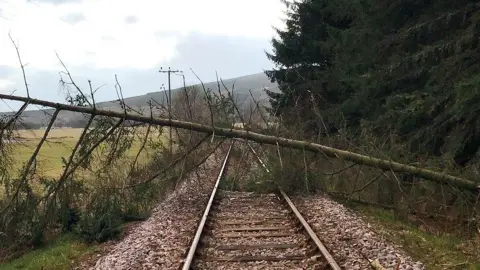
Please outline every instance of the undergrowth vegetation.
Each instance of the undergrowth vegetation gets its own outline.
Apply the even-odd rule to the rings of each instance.
[[[265,162],[268,173],[247,147],[232,150],[230,170],[221,182],[224,189],[273,193],[278,186],[290,193],[324,192],[343,201],[378,207],[390,211],[373,213],[388,227],[397,228],[397,221],[409,223],[414,215],[418,228],[431,219],[434,229],[425,233],[408,227],[409,235],[401,236],[426,250],[423,256],[431,256],[432,262],[444,264],[447,259],[427,252],[433,248],[448,253],[461,237],[472,239],[480,232],[480,196],[475,187],[480,175],[479,152],[480,142],[478,114],[480,110],[479,62],[480,4],[472,0],[446,0],[352,1],[306,0],[287,3],[286,29],[278,31],[278,37],[272,40],[273,52],[268,55],[276,67],[266,73],[272,81],[278,83],[281,92],[266,91],[270,98],[269,114],[263,112],[264,107],[254,100],[249,113],[240,110],[228,89],[216,89],[186,88],[172,100],[172,112],[167,112],[165,104],[150,102],[148,110],[140,112],[126,106],[119,94],[119,106],[123,112],[192,122],[211,127],[211,135],[188,130],[172,129],[173,137],[165,139],[166,127],[126,120],[120,117],[96,117],[93,96],[87,97],[71,81],[67,99],[73,105],[91,107],[93,111],[85,116],[86,125],[77,139],[67,143],[68,151],[54,158],[61,169],[51,174],[43,170],[42,151],[48,148],[48,138],[60,109],[52,111],[49,126],[33,141],[24,142],[32,151],[24,156],[15,141],[23,112],[29,105],[26,101],[21,110],[0,121],[0,260],[13,257],[25,247],[38,246],[61,232],[74,233],[89,242],[106,240],[118,234],[121,223],[147,217],[158,200],[178,185],[183,178],[204,162],[223,140],[214,134],[219,128],[232,128],[238,122],[243,129],[283,138],[301,140],[302,146],[315,143],[361,154],[363,159],[378,158],[458,176],[457,182],[428,179],[390,169],[360,165],[335,154],[284,148],[270,141],[268,145],[251,145]],[[470,189],[454,184],[469,179]],[[463,259],[460,255],[451,255],[459,265]],[[464,257],[469,263],[479,254]],[[15,158],[20,154],[24,160],[20,162]],[[442,231],[444,236],[431,236]]]
[[[258,146],[270,167],[271,177],[286,191],[299,193],[321,191],[337,198],[393,211],[396,220],[407,222],[414,215],[418,224],[430,220],[436,230],[471,239],[480,233],[480,219],[479,190],[474,188],[476,183],[480,186],[478,111],[480,94],[478,73],[480,12],[478,1],[422,1],[343,1],[308,0],[304,1],[285,1],[287,11],[286,28],[277,30],[278,36],[272,40],[273,52],[267,55],[276,66],[266,74],[279,85],[280,92],[267,91],[270,98],[270,113],[277,118],[276,126],[263,132],[272,135],[316,143],[364,155],[366,159],[373,157],[457,176],[471,181],[473,188],[465,188],[460,185],[428,179],[375,166],[363,166],[343,159],[339,156],[281,148],[277,146]]]
[[[98,251],[98,247],[94,245],[89,245],[74,235],[70,234],[65,234],[52,241],[47,242],[43,245],[41,250],[36,250],[31,252],[20,258],[15,259],[5,264],[0,264],[0,270],[25,269],[30,270],[45,269],[46,265],[50,269],[67,270],[78,266],[79,261],[84,260]]]
[[[288,193],[301,196],[320,192],[329,196],[354,210],[367,221],[374,224],[374,230],[392,242],[400,245],[415,258],[425,263],[428,269],[478,269],[480,258],[478,247],[480,239],[478,217],[478,195],[452,186],[440,185],[420,178],[373,168],[364,167],[338,159],[329,157],[321,154],[250,143],[259,157],[266,165],[268,172],[263,168],[255,157],[246,158],[251,152],[247,146],[243,148],[242,160],[232,160],[233,165],[249,167],[250,173],[230,173],[224,180],[222,188],[234,190],[264,193],[278,192],[277,186]],[[379,147],[374,148],[365,143],[366,149],[355,148],[356,151],[364,153],[369,149],[368,154],[378,156],[387,155],[388,151]],[[338,137],[332,137],[321,140],[325,143],[329,142],[341,148],[355,150],[352,144],[346,144]],[[421,166],[438,167],[438,163],[432,160]],[[461,171],[456,172],[462,176]]]
[[[416,223],[398,219],[394,211],[346,202],[351,208],[356,210],[368,221],[383,229],[378,231],[383,236],[389,240],[400,245],[408,252],[417,259],[425,263],[428,269],[464,269],[475,270],[480,269],[480,253],[477,246],[480,245],[480,236],[470,235],[459,235],[455,233],[442,231],[438,231],[436,221]]]
[[[135,123],[121,119],[91,115],[85,115],[87,124],[83,129],[79,129],[76,138],[52,136],[57,130],[53,129],[58,109],[51,116],[49,124],[42,132],[20,131],[21,115],[27,104],[17,113],[1,121],[0,166],[0,235],[0,262],[16,257],[31,248],[38,247],[62,234],[71,233],[87,242],[102,242],[119,235],[123,223],[147,218],[157,203],[178,186],[183,179],[198,168],[220,145],[224,139],[186,130],[172,130],[172,140],[166,136],[165,127],[144,123]],[[171,114],[177,119],[208,123],[213,120],[215,125],[228,125],[231,108],[231,100],[214,94],[211,90],[187,89],[171,101],[176,109]],[[153,116],[154,111],[161,117],[167,114],[164,104],[150,104],[149,111],[144,112]],[[87,99],[75,98],[73,105],[88,106]],[[127,107],[120,99],[120,107],[127,113],[137,110]],[[80,91],[76,97],[84,95]]]

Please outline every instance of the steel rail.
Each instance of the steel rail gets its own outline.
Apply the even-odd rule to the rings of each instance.
[[[201,220],[196,231],[196,233],[193,240],[186,258],[185,258],[182,270],[189,270],[193,261],[196,250],[202,234],[204,229],[205,224],[207,219],[214,199],[221,179],[223,175],[233,144],[233,142],[229,148],[224,160],[222,166],[211,194],[203,215]]]
[[[293,203],[284,191],[278,186],[278,188],[282,196],[287,203],[294,214],[301,223],[303,227],[307,232],[312,241],[314,242],[333,270],[341,270],[341,268],[318,237],[310,226],[306,221]],[[270,173],[270,170],[266,166],[257,153],[248,141],[246,141],[249,147],[260,163],[263,166],[267,173]]]

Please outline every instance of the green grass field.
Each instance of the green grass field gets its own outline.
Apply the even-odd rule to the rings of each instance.
[[[50,132],[46,142],[43,145],[37,157],[37,167],[40,169],[39,174],[47,177],[51,177],[55,178],[60,176],[62,172],[62,157],[68,159],[81,134],[82,129],[68,128],[70,129],[55,129]],[[15,172],[21,169],[25,162],[30,158],[44,133],[44,130],[23,130],[18,133],[22,141],[13,145],[14,161],[15,159],[14,166],[11,171]],[[135,156],[141,146],[141,142],[136,140],[128,152],[126,156]]]
[[[83,129],[79,128],[65,128],[63,129],[52,129],[49,134],[45,142],[37,155],[36,174],[43,177],[57,179],[63,174],[63,168],[62,157],[67,161],[71,153],[81,134]],[[34,152],[43,135],[45,130],[40,129],[36,130],[19,130],[17,136],[17,142],[10,144],[12,157],[13,160],[12,165],[9,169],[10,177],[15,179],[19,177],[24,166]],[[136,139],[127,153],[127,158],[133,159],[140,149],[143,139]],[[148,159],[148,153],[152,151],[147,146],[139,156],[138,163],[145,163]],[[0,199],[3,195],[4,187],[0,185]]]
[[[45,246],[27,253],[19,258],[4,264],[0,264],[0,269],[72,269],[75,265],[75,261],[83,260],[95,253],[98,246],[97,244],[87,245],[79,239],[72,235],[60,235],[58,238],[48,242]],[[61,176],[63,169],[62,158],[68,159],[83,130],[84,129],[53,129],[37,155],[37,161],[36,174],[42,177],[57,179]],[[11,156],[13,160],[11,168],[9,168],[10,177],[15,178],[19,176],[23,167],[35,150],[43,135],[46,130],[20,130],[16,137],[16,142],[9,144]],[[140,138],[136,139],[131,147],[127,152],[125,161],[129,164],[137,154],[140,149],[143,139],[141,135]],[[152,150],[148,145],[139,157],[138,163],[146,163]],[[30,182],[35,193],[41,194],[43,191],[42,185],[38,184],[34,178]],[[82,181],[95,181],[95,179],[89,177],[87,171],[82,171]],[[123,163],[113,165],[128,170],[129,166],[124,166]],[[3,185],[0,185],[0,199],[3,195]],[[156,135],[152,129],[150,134],[156,137],[158,133]],[[167,142],[162,136],[161,140]],[[145,131],[139,131],[144,134]]]

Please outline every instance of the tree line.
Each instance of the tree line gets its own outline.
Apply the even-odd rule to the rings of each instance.
[[[366,130],[378,137],[395,135],[389,143],[405,143],[410,152],[426,155],[449,157],[455,164],[463,166],[476,157],[480,143],[480,79],[480,48],[479,44],[480,26],[480,4],[474,0],[397,0],[393,1],[363,0],[306,0],[292,2],[284,1],[287,8],[286,29],[277,29],[278,37],[272,40],[273,52],[267,55],[276,67],[266,73],[272,81],[279,84],[281,93],[267,92],[270,98],[271,112],[282,119],[286,125],[301,125],[300,129],[308,136],[312,138],[318,134],[337,134],[342,128],[352,141]]]

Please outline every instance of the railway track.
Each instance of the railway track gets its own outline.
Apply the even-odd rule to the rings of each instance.
[[[183,270],[194,269],[331,269],[336,270],[341,269],[304,219],[286,194],[279,189],[278,194],[255,194],[243,192],[226,192],[218,188],[228,162],[228,157],[232,146],[230,146],[218,177],[192,243],[182,267]]]

